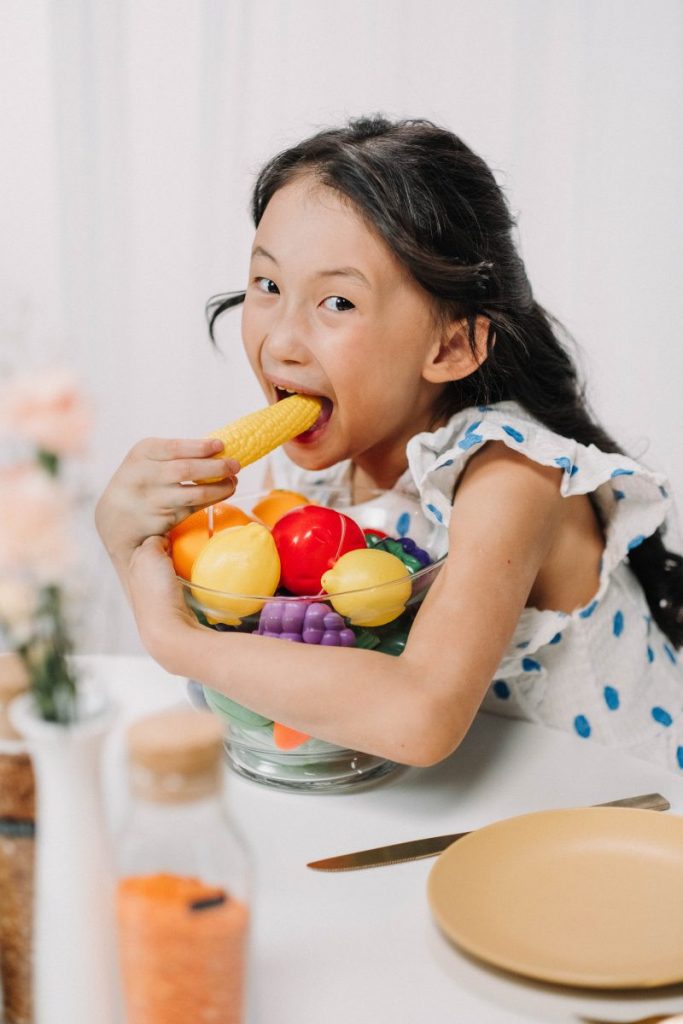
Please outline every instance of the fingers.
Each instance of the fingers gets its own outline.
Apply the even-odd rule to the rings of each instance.
[[[147,438],[136,445],[130,452],[130,460],[145,474],[145,462],[162,463],[157,469],[159,482],[163,484],[225,480],[236,475],[240,469],[240,463],[236,459],[214,457],[223,450],[222,442],[217,439],[173,439]]]
[[[168,502],[182,509],[197,510],[222,501],[231,496],[236,488],[236,482],[233,477],[213,483],[201,484],[183,483],[171,493],[172,502]]]
[[[223,445],[220,440],[213,438],[186,439],[146,438],[136,444],[130,453],[136,457],[145,458],[157,461],[167,461],[183,459],[203,459],[217,454],[223,450]]]
[[[236,463],[230,459],[195,459],[185,458],[162,463],[157,469],[160,482],[168,484],[193,483],[209,482],[235,480],[235,474],[239,469],[235,469]]]

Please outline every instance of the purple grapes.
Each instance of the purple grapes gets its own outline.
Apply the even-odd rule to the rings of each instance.
[[[345,625],[343,618],[323,603],[275,599],[266,603],[262,609],[256,634],[279,638],[291,641],[317,645],[350,647],[355,645],[356,639],[354,631]]]

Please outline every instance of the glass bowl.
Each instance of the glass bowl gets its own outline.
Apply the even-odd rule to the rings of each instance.
[[[219,631],[256,633],[279,637],[289,642],[316,643],[333,646],[354,646],[400,656],[420,604],[444,562],[447,545],[447,531],[426,519],[416,498],[398,491],[357,491],[353,502],[347,489],[317,485],[299,491],[311,504],[335,509],[355,521],[365,534],[367,546],[389,551],[405,563],[408,575],[367,586],[303,594],[277,591],[274,595],[235,593],[197,585],[179,576],[187,603],[201,623]],[[226,727],[226,749],[231,766],[239,774],[266,785],[309,792],[346,789],[381,778],[400,767],[384,758],[343,747],[297,733],[240,705],[219,692],[189,680],[189,696],[194,706],[207,707],[222,718]],[[263,500],[284,492],[272,492],[235,496],[220,505],[237,508],[259,523],[254,508],[262,509]],[[212,507],[216,520],[219,506]]]

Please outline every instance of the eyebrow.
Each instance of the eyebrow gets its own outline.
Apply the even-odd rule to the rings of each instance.
[[[370,283],[366,277],[358,268],[351,266],[344,266],[342,267],[323,270],[316,272],[315,278],[344,277],[348,277],[356,280],[367,287],[371,287]],[[278,262],[275,257],[261,246],[259,245],[252,250],[252,258],[259,256],[266,258],[278,266]]]

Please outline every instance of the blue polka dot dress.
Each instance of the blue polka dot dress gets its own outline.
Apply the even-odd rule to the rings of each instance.
[[[540,464],[562,468],[561,494],[566,497],[590,493],[599,509],[606,538],[597,591],[586,605],[568,613],[529,607],[524,610],[482,705],[488,711],[526,719],[570,732],[584,741],[614,746],[680,773],[683,769],[683,668],[671,643],[654,622],[639,582],[628,566],[626,555],[665,522],[671,503],[665,478],[627,457],[608,453],[556,434],[537,422],[515,403],[507,402],[461,411],[437,431],[419,433],[407,445],[409,469],[397,483],[396,491],[419,498],[425,517],[446,536],[454,488],[469,458],[488,441],[498,440]],[[294,466],[281,452],[273,463],[276,486],[294,488],[316,480],[341,485],[350,478],[350,463],[341,463],[322,473],[309,473]]]

